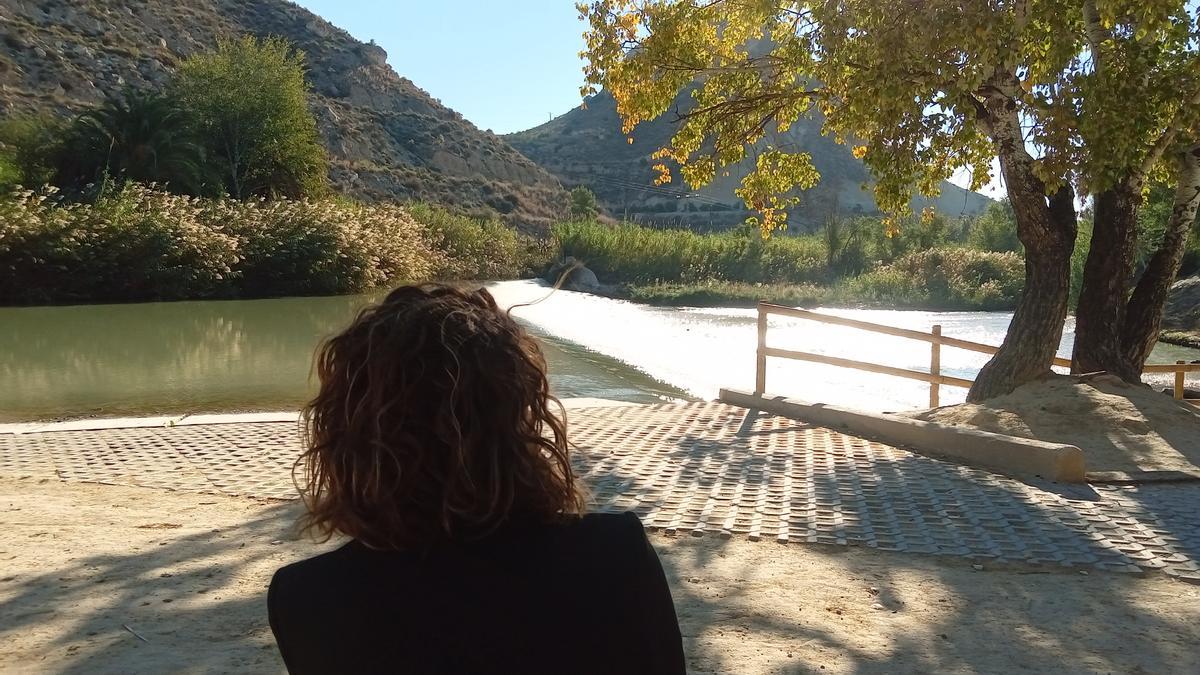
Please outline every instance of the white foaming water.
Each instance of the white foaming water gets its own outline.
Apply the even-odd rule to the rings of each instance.
[[[545,332],[616,359],[704,400],[715,398],[720,388],[753,389],[755,372],[756,310],[736,308],[674,308],[654,307],[567,291],[555,291],[536,281],[497,282],[488,287],[503,307],[518,306],[512,314]],[[767,393],[875,411],[891,411],[924,407],[928,404],[928,385],[918,381],[772,357],[768,360]],[[787,317],[773,316],[769,320],[768,345],[928,372],[930,360],[929,343]],[[1002,341],[1012,314],[1007,312],[938,312],[883,310],[817,309],[821,312],[925,332],[938,323],[946,335],[997,346]],[[958,349],[942,348],[941,373],[973,380],[988,356]],[[941,404],[961,403],[965,398],[966,389],[942,386]],[[1074,320],[1068,320],[1058,354],[1068,357],[1073,339]],[[1155,361],[1178,358],[1197,358],[1193,350],[1188,355],[1156,354]]]

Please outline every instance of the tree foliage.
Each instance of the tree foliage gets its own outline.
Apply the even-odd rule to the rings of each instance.
[[[1092,194],[1097,202],[1094,242],[1083,272],[1078,340],[1097,367],[1136,377],[1161,310],[1164,283],[1178,268],[1180,229],[1172,226],[1134,292],[1129,292],[1138,203],[1148,180],[1159,176],[1189,189],[1177,192],[1174,211],[1186,219],[1200,201],[1198,6],[1187,0],[1003,0],[964,3],[957,0],[861,0],[774,2],[755,0],[600,0],[578,7],[588,22],[584,95],[604,86],[614,96],[626,132],[666,112],[679,91],[691,90],[692,103],[674,112],[681,120],[670,145],[658,152],[660,180],[671,180],[672,160],[685,181],[697,187],[757,149],[769,128],[785,130],[803,116],[821,119],[824,132],[849,145],[873,174],[876,204],[895,217],[906,213],[914,190],[930,197],[957,171],[970,171],[973,190],[990,182],[992,160],[998,157],[1026,257],[1026,287],[1003,348],[976,380],[971,399],[1001,394],[1049,370],[1066,314],[1076,228],[1075,194]],[[793,148],[769,147],[759,153],[737,192],[761,217],[764,235],[783,224],[787,190],[809,187],[819,179],[809,156]]]
[[[45,184],[53,176],[54,166],[61,142],[63,121],[50,115],[35,116],[15,116],[0,121],[0,187],[19,185],[33,187]]]
[[[914,190],[930,196],[959,169],[971,170],[975,190],[990,182],[996,139],[985,109],[990,98],[1003,97],[1018,117],[1026,142],[1012,151],[1033,151],[1033,167],[1048,195],[1070,180],[1089,193],[1109,187],[1128,167],[1149,165],[1158,170],[1167,131],[1195,125],[1198,76],[1192,35],[1197,21],[1184,0],[1116,0],[1078,3],[1061,0],[1002,0],[995,2],[860,0],[768,3],[755,0],[700,1],[696,0],[602,0],[579,7],[589,22],[585,95],[604,85],[615,96],[626,131],[633,134],[637,124],[665,113],[678,91],[694,86],[692,108],[679,112],[683,123],[662,156],[681,163],[683,178],[695,186],[712,180],[724,166],[744,159],[747,149],[773,126],[784,130],[802,116],[820,116],[825,132],[851,145],[874,174],[876,202],[888,212],[904,213]],[[809,186],[818,178],[807,154],[785,148],[772,148],[759,156],[741,191],[750,206],[764,213],[764,226],[777,223],[778,195],[789,188]],[[1094,6],[1096,23],[1110,39],[1098,38],[1084,16],[1083,6]],[[1100,58],[1110,66],[1099,73],[1093,64]]]
[[[1174,191],[1170,185],[1162,182],[1155,182],[1149,188],[1144,205],[1138,215],[1138,232],[1137,268],[1144,269],[1154,254],[1161,246],[1164,238],[1167,234],[1174,208]],[[1186,276],[1200,271],[1200,219],[1194,218],[1190,226],[1190,232],[1180,274]]]
[[[77,187],[87,183],[98,183],[110,179],[123,183],[127,181],[163,184],[174,192],[199,195],[208,187],[212,192],[212,176],[208,175],[204,149],[197,137],[194,118],[169,97],[158,93],[128,91],[77,117],[67,132],[58,165],[57,179],[60,185]]]
[[[595,218],[599,213],[599,209],[595,195],[590,189],[585,186],[578,186],[571,191],[570,196],[570,205],[569,214],[572,219],[579,220],[586,220]]]
[[[307,106],[307,85],[304,78],[304,57],[282,39],[245,37],[240,40],[221,42],[216,51],[194,55],[181,64],[173,86],[173,95],[196,116],[198,128],[211,161],[218,167],[224,189],[237,199],[253,196],[303,197],[320,194],[327,189],[327,161],[314,118]]]
[[[1011,205],[1005,201],[991,204],[990,206],[971,223],[967,239],[972,248],[989,251],[1021,253],[1024,249],[1018,236],[1017,227]]]

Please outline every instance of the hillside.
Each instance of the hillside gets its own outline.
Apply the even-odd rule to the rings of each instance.
[[[45,110],[61,113],[79,110],[127,87],[160,87],[181,58],[214,47],[218,39],[243,34],[285,36],[307,55],[314,113],[331,157],[331,179],[342,192],[364,199],[416,199],[444,203],[470,210],[491,209],[522,229],[540,229],[561,213],[566,197],[559,181],[490,132],[482,131],[393,71],[382,48],[361,42],[311,12],[281,0],[0,0],[0,115]]]
[[[659,224],[683,224],[696,228],[723,228],[740,223],[748,214],[734,190],[754,160],[749,158],[697,192],[678,182],[654,187],[651,153],[668,144],[675,128],[669,113],[635,128],[631,145],[623,134],[613,98],[605,91],[589,99],[585,108],[577,108],[538,127],[504,137],[518,150],[558,176],[568,186],[585,185],[591,188],[607,211],[614,217]],[[821,134],[818,120],[801,120],[785,133],[771,135],[762,141],[783,149],[793,147],[809,152],[822,177],[819,184],[802,195],[801,206],[793,210],[788,220],[799,229],[815,229],[832,213],[849,216],[879,212],[869,192],[861,187],[870,180],[865,166],[851,155],[850,149]],[[973,214],[985,209],[990,199],[945,182],[933,206],[946,215]],[[918,198],[913,205],[919,209],[928,202]],[[686,106],[687,100],[684,93],[675,105]]]

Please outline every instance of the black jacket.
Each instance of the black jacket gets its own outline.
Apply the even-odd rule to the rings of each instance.
[[[681,635],[663,569],[635,514],[591,514],[565,525],[510,525],[481,541],[440,547],[424,554],[371,550],[355,541],[325,554],[284,567],[275,573],[268,595],[270,624],[290,673],[684,673]]]

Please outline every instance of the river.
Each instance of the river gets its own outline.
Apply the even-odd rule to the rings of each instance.
[[[373,295],[336,297],[16,308],[0,308],[0,421],[127,415],[296,409],[313,390],[309,375],[313,349],[321,338],[345,325]],[[715,397],[720,387],[753,388],[756,313],[750,309],[658,308],[563,291],[553,293],[533,280],[490,284],[498,300],[541,338],[557,396],[594,397],[642,402]],[[927,399],[927,387],[913,381],[774,359],[769,367],[769,392],[872,410],[891,410],[921,406]],[[929,368],[928,344],[781,317],[771,317],[771,344],[921,370]],[[1010,317],[1008,313],[824,310],[846,316],[924,331],[939,322],[945,334],[991,344],[1000,342]],[[943,373],[971,378],[985,360],[984,356],[947,348],[942,357]],[[1200,359],[1200,351],[1159,344],[1152,360]],[[963,389],[943,388],[943,403],[962,401]],[[1071,337],[1069,322],[1061,353],[1068,354]]]

